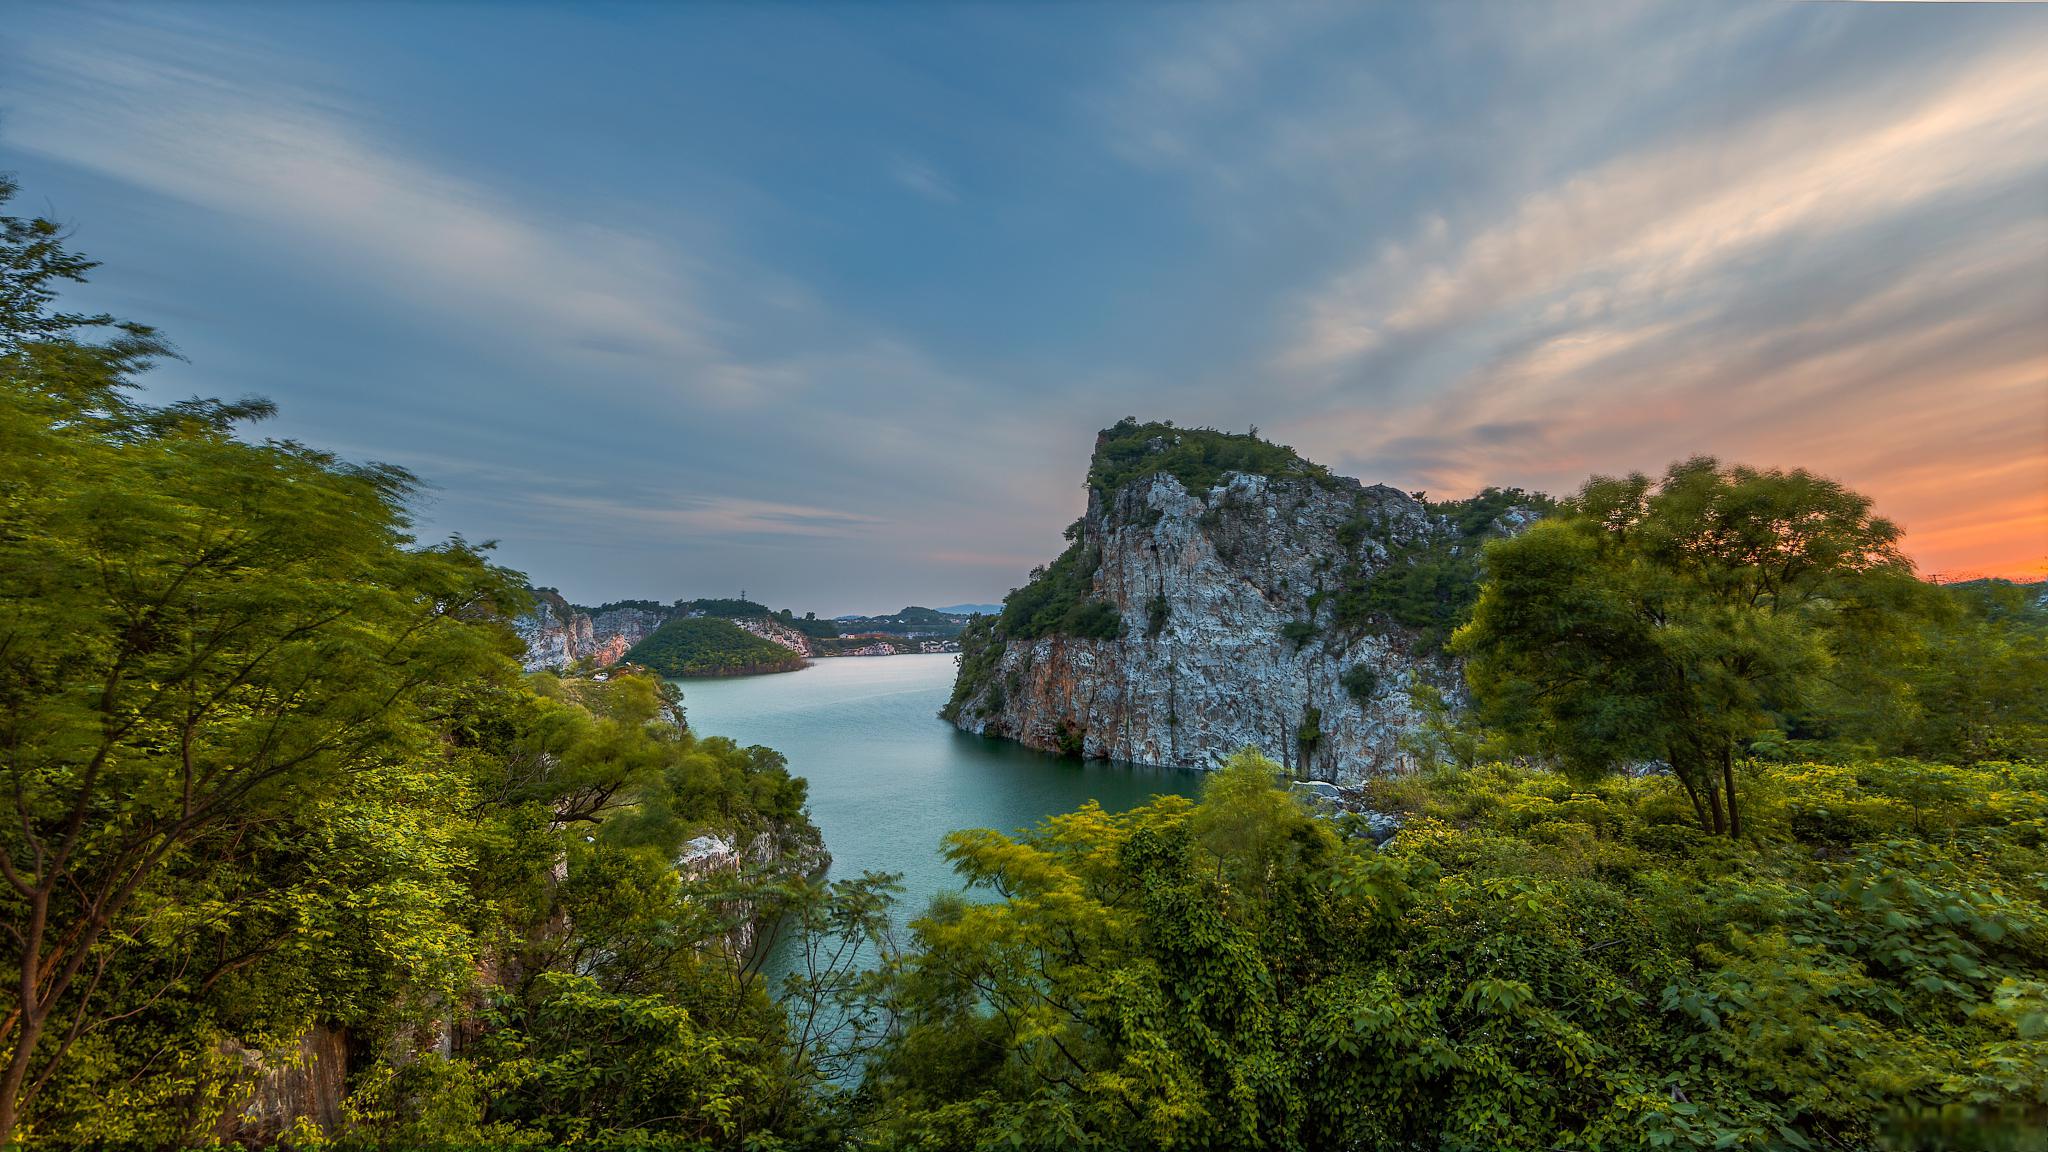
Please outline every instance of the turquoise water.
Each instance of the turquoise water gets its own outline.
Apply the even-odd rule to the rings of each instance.
[[[918,915],[935,892],[960,890],[958,879],[939,855],[941,838],[949,831],[971,827],[1015,831],[1093,799],[1114,812],[1133,807],[1164,791],[1193,795],[1201,778],[1190,773],[1060,758],[960,732],[935,716],[951,691],[956,656],[930,655],[824,659],[799,672],[741,678],[681,681],[689,723],[696,732],[774,748],[787,756],[791,772],[809,779],[809,808],[833,857],[831,876],[846,879],[867,870],[901,873],[905,890],[898,906],[899,919]]]

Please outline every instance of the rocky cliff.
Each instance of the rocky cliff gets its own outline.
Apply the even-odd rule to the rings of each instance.
[[[1430,505],[1397,489],[1334,476],[1282,448],[1246,437],[1127,421],[1098,439],[1087,512],[1069,532],[1073,546],[964,637],[960,676],[944,715],[963,729],[1044,749],[1158,765],[1207,768],[1245,746],[1254,746],[1308,778],[1348,783],[1402,766],[1401,734],[1418,719],[1408,688],[1420,681],[1457,694],[1457,671],[1439,645],[1476,588],[1476,554],[1485,536],[1519,527],[1534,516],[1504,492],[1456,505]]]
[[[535,608],[514,620],[514,628],[527,645],[522,664],[529,671],[563,668],[581,659],[599,666],[609,666],[671,618],[680,614],[678,609],[649,602],[624,602],[586,611],[577,608],[552,589],[537,590]]]
[[[815,654],[813,641],[799,630],[770,618],[754,619],[737,619],[733,622],[744,630],[760,638],[779,645],[801,656],[809,657]]]

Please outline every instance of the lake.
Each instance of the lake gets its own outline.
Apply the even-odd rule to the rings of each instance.
[[[950,694],[956,665],[954,654],[824,658],[798,672],[739,678],[680,681],[689,723],[695,732],[771,747],[786,755],[791,772],[809,779],[809,808],[833,857],[831,876],[848,879],[868,869],[902,874],[899,921],[921,914],[931,894],[962,887],[939,853],[942,836],[962,828],[995,828],[1009,833],[1094,799],[1113,812],[1132,808],[1161,793],[1195,794],[1202,778],[1194,773],[1057,757],[959,731],[936,716]]]

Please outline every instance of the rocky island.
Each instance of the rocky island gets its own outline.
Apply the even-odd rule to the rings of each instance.
[[[1252,435],[1125,421],[1099,434],[1089,472],[1087,511],[1068,531],[1069,548],[1008,597],[999,616],[978,618],[963,635],[960,673],[943,716],[963,729],[1053,751],[1153,765],[1208,768],[1246,746],[1257,747],[1304,778],[1350,783],[1401,765],[1400,735],[1420,719],[1409,688],[1424,684],[1456,696],[1457,669],[1441,647],[1477,595],[1477,552],[1486,539],[1517,531],[1541,515],[1546,499],[1516,490],[1489,490],[1469,500],[1436,504],[1385,485],[1363,485]]]

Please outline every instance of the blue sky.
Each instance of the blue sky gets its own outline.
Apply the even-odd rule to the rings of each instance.
[[[162,326],[187,356],[150,379],[160,395],[264,393],[283,407],[268,432],[411,468],[429,482],[422,532],[498,540],[501,559],[580,601],[731,593],[828,613],[995,599],[1061,546],[1094,431],[1125,415],[1263,431],[1348,474],[1451,496],[1494,482],[1568,491],[1589,473],[1653,469],[1692,453],[1824,470],[1878,497],[1927,572],[2038,572],[2048,546],[2048,9],[2013,6],[1462,4],[1445,5],[621,5],[14,6],[0,40],[0,165],[23,181],[22,207],[72,222],[78,247],[107,262],[81,301]]]

